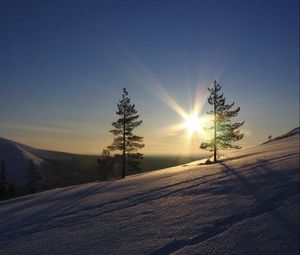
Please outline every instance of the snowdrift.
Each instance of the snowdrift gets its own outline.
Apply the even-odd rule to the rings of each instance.
[[[97,182],[57,189],[0,202],[0,254],[150,254],[265,254],[299,254],[299,133],[266,144],[232,153],[223,162],[212,165],[201,165],[200,160],[188,164],[129,177],[125,179],[105,182]]]

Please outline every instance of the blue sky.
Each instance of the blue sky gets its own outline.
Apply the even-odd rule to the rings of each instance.
[[[167,103],[164,94],[172,97],[186,112],[190,112],[197,90],[202,96],[196,100],[206,101],[206,88],[215,78],[219,81],[228,100],[242,108],[238,118],[246,122],[243,129],[246,135],[242,145],[249,146],[263,142],[268,135],[279,135],[299,125],[299,2],[294,0],[208,1],[184,0],[120,1],[0,1],[0,136],[12,139],[42,148],[81,153],[97,153],[112,141],[109,130],[115,118],[116,104],[121,95],[123,86],[127,88],[144,122],[137,132],[145,137],[145,153],[180,153],[186,137],[182,131],[172,132],[167,127],[183,120]],[[192,138],[190,152],[198,152],[198,146],[205,137]],[[201,111],[202,116],[210,109],[205,102]]]

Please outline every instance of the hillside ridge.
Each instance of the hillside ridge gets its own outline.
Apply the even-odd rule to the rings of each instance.
[[[300,131],[300,127],[296,127],[298,128],[295,128],[288,132],[282,135],[272,138],[269,140],[263,143],[264,144],[280,140],[294,136],[299,135]]]

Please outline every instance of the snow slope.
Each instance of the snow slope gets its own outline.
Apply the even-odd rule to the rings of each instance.
[[[0,202],[0,254],[134,254],[277,254],[299,254],[299,133],[249,149],[246,149],[230,154],[224,162],[213,165],[201,165],[201,160],[188,164],[129,177],[125,179],[105,182],[97,182],[57,189]]]

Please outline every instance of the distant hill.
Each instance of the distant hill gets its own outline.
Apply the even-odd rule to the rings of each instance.
[[[13,181],[15,185],[22,186],[26,184],[26,169],[30,160],[32,160],[35,166],[43,178],[39,183],[40,189],[48,189],[54,187],[60,187],[68,185],[84,183],[85,182],[95,180],[96,176],[96,156],[85,156],[68,153],[50,151],[38,149],[16,142],[4,138],[0,138],[0,161],[4,160],[6,168],[8,180]],[[90,172],[87,168],[92,166],[92,170]]]
[[[7,171],[8,178],[13,181],[17,185],[24,185],[26,182],[25,174],[28,163],[31,159],[33,161],[35,166],[40,170],[42,177],[44,173],[42,165],[44,164],[44,160],[33,153],[34,150],[29,147],[19,143],[14,142],[4,138],[0,138],[0,161],[4,160]]]
[[[283,135],[273,138],[269,140],[262,144],[264,144],[272,142],[284,139],[294,136],[299,135],[300,131],[300,127],[298,127],[294,129]]]

